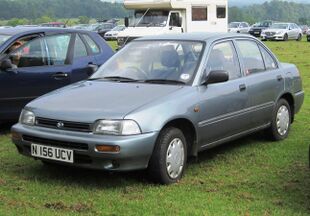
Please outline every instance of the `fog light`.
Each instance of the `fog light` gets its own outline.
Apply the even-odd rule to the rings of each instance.
[[[16,140],[21,140],[22,138],[21,134],[20,134],[16,132],[12,132],[11,135],[11,139]]]
[[[106,152],[115,153],[119,153],[120,151],[120,146],[116,146],[104,145],[97,145],[96,148],[97,151],[100,152]]]

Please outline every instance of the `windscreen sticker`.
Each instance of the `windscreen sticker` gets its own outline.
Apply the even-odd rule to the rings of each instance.
[[[179,77],[183,80],[189,80],[190,78],[190,74],[183,74]]]

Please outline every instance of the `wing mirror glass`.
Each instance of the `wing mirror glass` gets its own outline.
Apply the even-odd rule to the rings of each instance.
[[[227,71],[221,70],[215,70],[213,71],[212,71],[206,76],[204,81],[204,85],[212,84],[216,83],[220,83],[225,82],[229,80],[229,76]]]

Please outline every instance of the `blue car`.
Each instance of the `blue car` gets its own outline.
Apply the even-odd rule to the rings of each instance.
[[[97,33],[79,30],[56,28],[44,28],[40,27],[22,28],[18,28],[0,29],[0,121],[16,120],[24,106],[32,100],[44,94],[69,84],[74,83],[87,78],[101,65],[115,53],[110,47]]]

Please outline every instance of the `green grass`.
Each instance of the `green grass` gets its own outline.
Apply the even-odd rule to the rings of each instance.
[[[46,167],[39,162],[19,155],[11,142],[9,132],[3,132],[0,136],[0,215],[128,215],[291,215],[310,215],[310,171],[308,167],[308,149],[310,142],[310,101],[307,95],[310,90],[310,43],[290,41],[292,42],[267,42],[268,46],[275,52],[281,61],[295,63],[300,70],[303,79],[306,96],[305,102],[301,112],[297,116],[288,139],[282,142],[271,142],[261,133],[256,134],[199,154],[198,160],[190,162],[185,175],[180,183],[169,186],[152,185],[145,176],[146,172],[112,173],[67,168]]]

